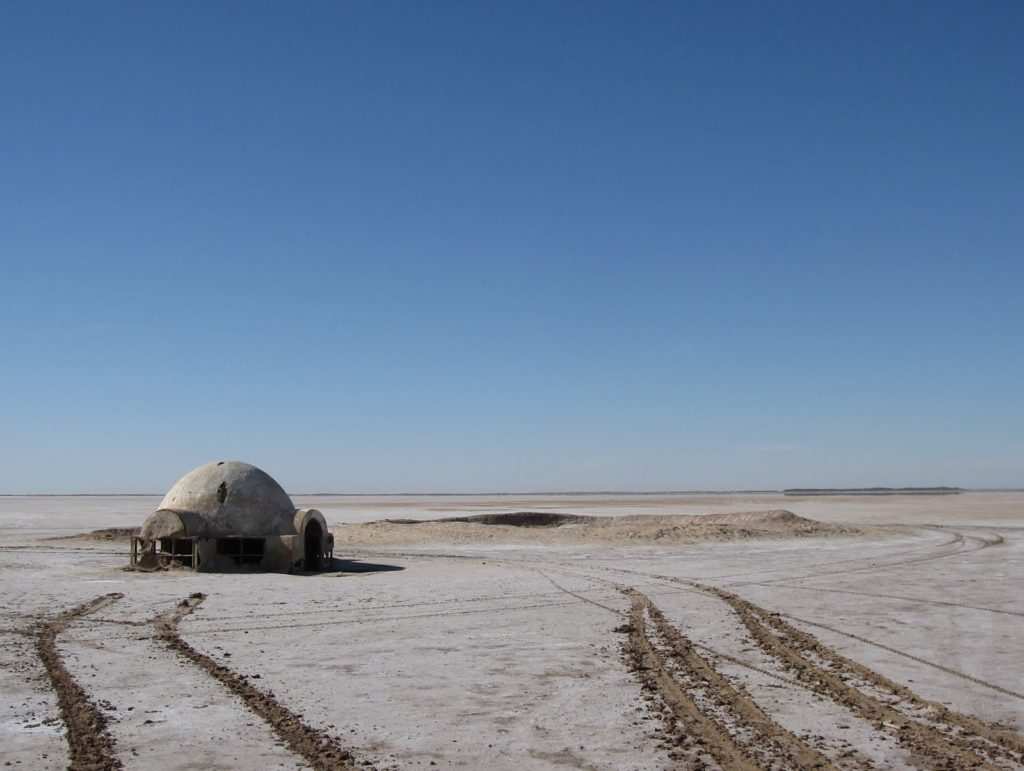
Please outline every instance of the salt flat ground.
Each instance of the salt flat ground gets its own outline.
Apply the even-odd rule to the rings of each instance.
[[[959,728],[872,680],[876,675],[983,723],[1013,746],[1024,725],[1024,493],[973,493],[955,496],[785,498],[779,495],[665,496],[334,497],[296,496],[296,505],[320,507],[333,527],[387,517],[430,517],[526,510],[592,514],[691,514],[783,508],[816,520],[859,527],[860,535],[675,544],[419,543],[388,547],[347,547],[338,572],[302,576],[126,573],[127,547],[121,543],[51,539],[100,528],[138,525],[159,501],[154,497],[5,497],[0,506],[0,763],[35,769],[67,767],[68,747],[55,693],[36,652],[37,623],[100,595],[117,591],[124,597],[67,624],[56,643],[68,672],[106,716],[117,759],[127,768],[165,769],[309,767],[243,701],[159,640],[150,621],[196,591],[207,599],[180,623],[180,637],[353,751],[359,760],[378,768],[453,767],[476,769],[640,769],[740,767],[678,737],[693,731],[661,714],[665,692],[642,689],[642,679],[660,671],[742,746],[756,735],[757,721],[738,717],[655,635],[652,611],[645,616],[656,663],[638,672],[623,655],[624,643],[641,639],[626,615],[640,592],[722,677],[717,689],[735,688],[776,726],[838,768],[954,768],[966,765]],[[740,612],[706,587],[724,588],[868,670],[838,678],[856,691],[852,701],[816,685],[755,639]],[[1020,768],[1020,756],[964,741],[994,767]],[[752,753],[754,767],[798,768],[798,762]],[[830,671],[825,654],[797,647],[814,670]],[[872,718],[857,693],[894,711]],[[927,726],[922,738],[908,738],[905,715]]]

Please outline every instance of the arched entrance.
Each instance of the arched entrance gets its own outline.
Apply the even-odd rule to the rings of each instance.
[[[321,569],[321,556],[323,549],[323,529],[320,524],[316,519],[312,519],[307,522],[304,531],[304,568],[308,571],[313,571]]]

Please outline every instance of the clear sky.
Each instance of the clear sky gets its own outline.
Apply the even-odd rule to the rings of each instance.
[[[443,491],[726,488],[891,484],[1024,485],[1024,3],[392,2],[7,3],[0,35],[0,492],[161,491],[193,465],[233,457],[261,465],[292,491]]]

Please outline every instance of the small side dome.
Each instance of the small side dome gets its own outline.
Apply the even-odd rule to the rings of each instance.
[[[149,530],[167,533],[180,521],[179,536],[262,536],[295,534],[294,519],[296,509],[289,496],[272,477],[257,467],[238,461],[219,461],[200,466],[179,479],[167,493],[156,511],[143,525],[143,535]]]

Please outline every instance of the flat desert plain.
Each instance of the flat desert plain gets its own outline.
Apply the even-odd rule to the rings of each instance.
[[[1021,768],[1024,749],[1024,493],[969,493],[947,496],[789,498],[779,495],[350,497],[296,496],[295,505],[322,509],[336,538],[335,561],[316,575],[129,573],[126,541],[78,536],[98,529],[139,526],[159,497],[0,497],[0,764],[28,769],[91,768],[187,769],[340,768],[596,769]],[[511,512],[587,515],[598,519],[545,517],[439,522],[408,522]]]

